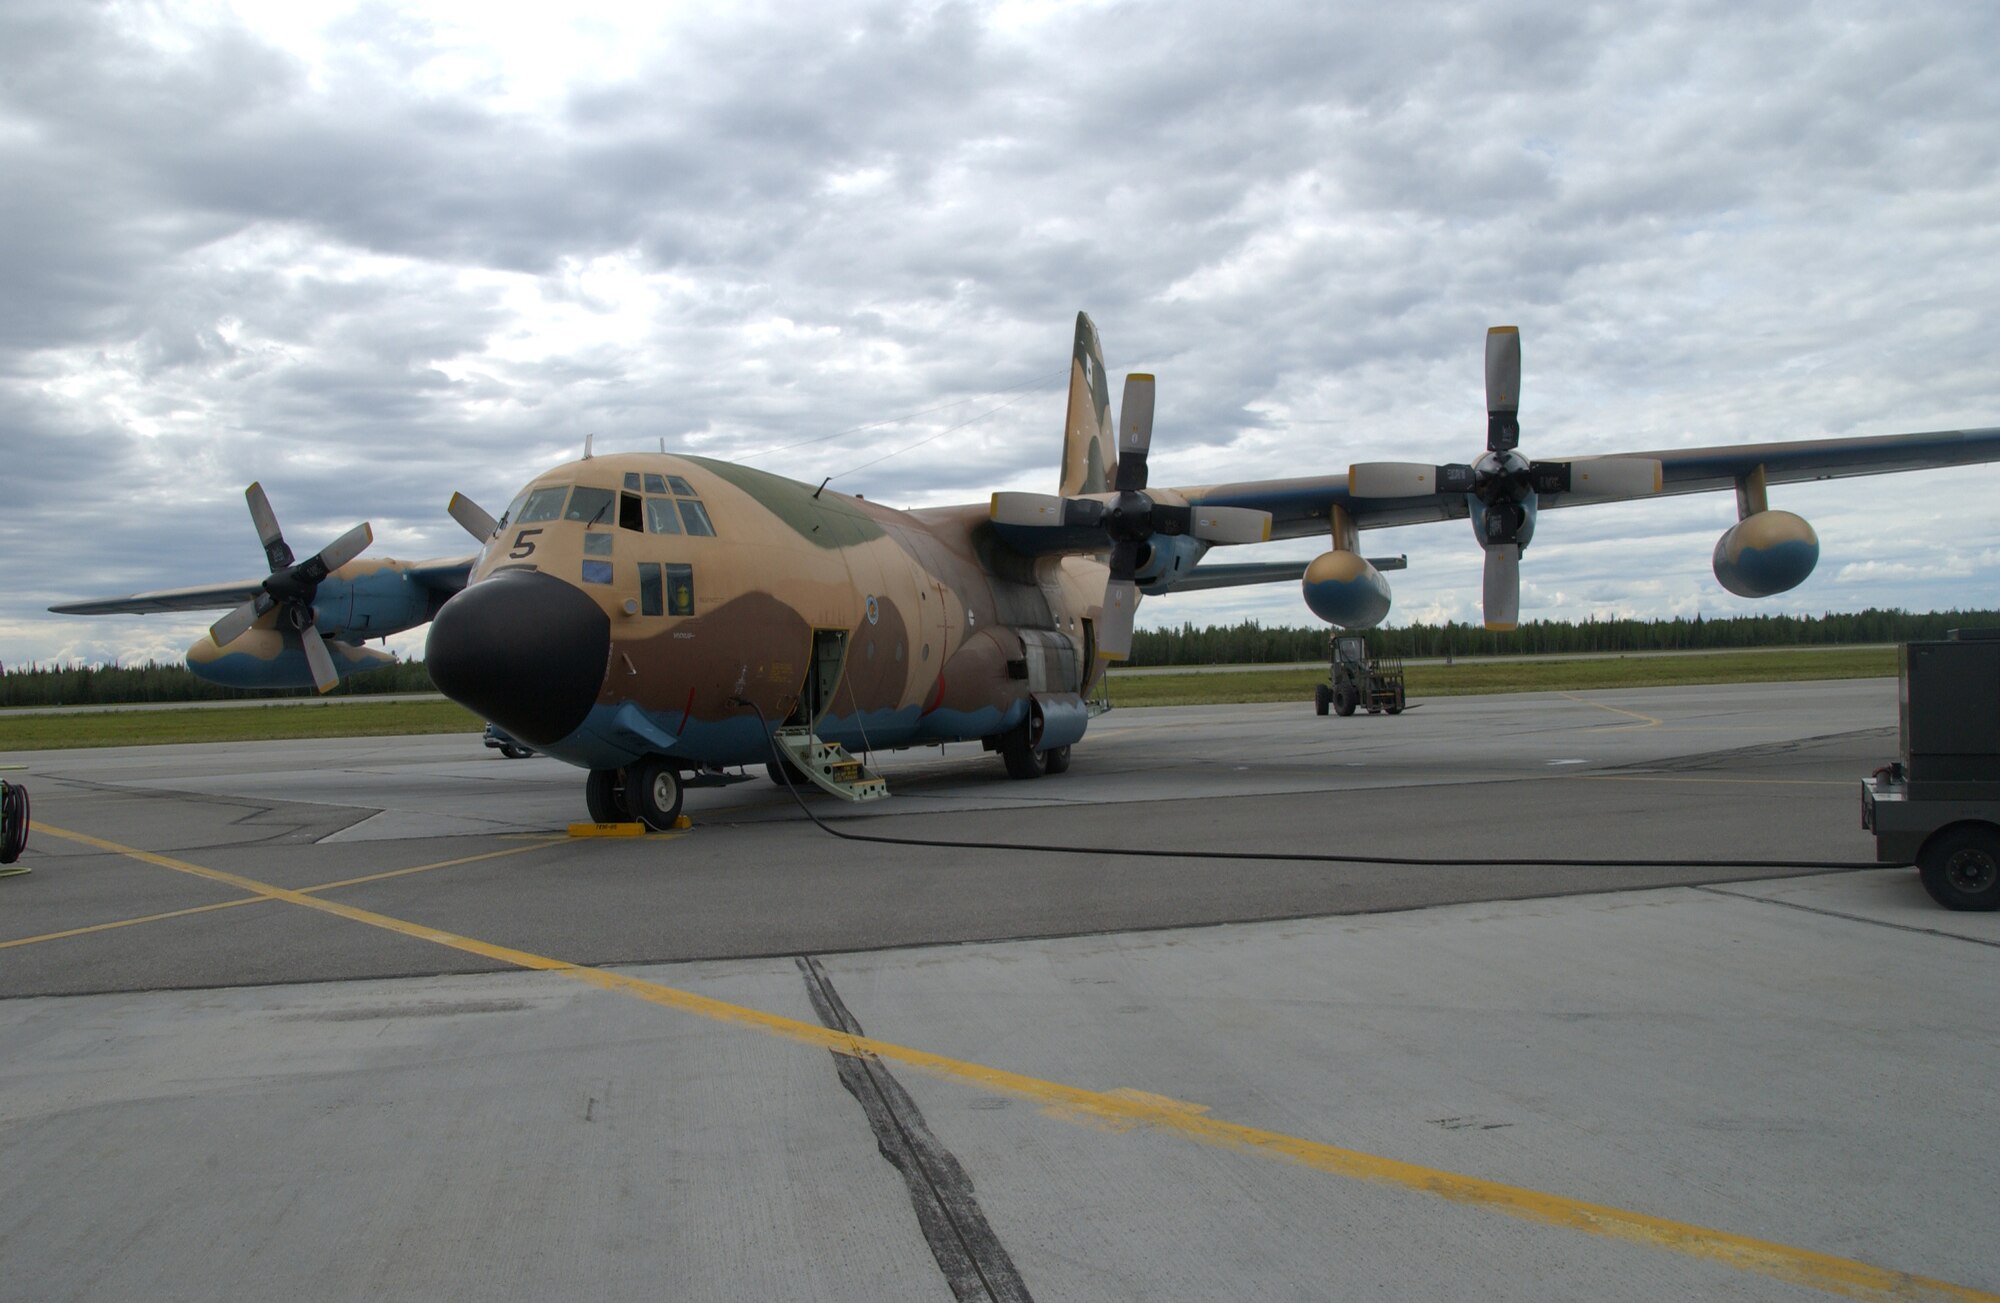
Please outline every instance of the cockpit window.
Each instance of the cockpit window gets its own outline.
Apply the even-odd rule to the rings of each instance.
[[[579,485],[571,495],[568,507],[563,516],[565,520],[602,524],[610,521],[614,496],[613,490]]]
[[[682,477],[669,475],[665,477],[672,492],[676,495],[684,497],[693,497],[697,496],[695,491],[687,480]]]
[[[563,501],[569,490],[569,485],[539,488],[527,494],[514,523],[532,523],[557,519],[561,512]]]
[[[646,473],[643,478],[644,482],[644,491],[649,494],[665,495],[668,491],[665,482],[665,477],[659,474]]]
[[[716,533],[701,502],[682,499],[678,501],[678,507],[688,535],[710,537]]]
[[[633,472],[626,472],[623,477],[623,487],[626,491],[637,493],[641,491],[641,477],[639,473]]]
[[[673,500],[668,498],[650,498],[645,501],[646,518],[648,531],[655,534],[682,534],[682,526]]]

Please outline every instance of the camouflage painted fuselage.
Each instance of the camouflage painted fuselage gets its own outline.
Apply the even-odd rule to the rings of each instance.
[[[790,720],[857,751],[996,737],[1021,724],[1033,693],[1058,698],[1084,693],[1097,672],[1087,629],[1103,598],[1105,566],[1090,557],[1020,559],[995,542],[985,504],[905,513],[738,465],[691,457],[624,453],[554,467],[524,488],[475,563],[466,590],[446,603],[433,624],[426,660],[441,689],[536,749],[582,767],[610,770],[656,755],[693,767],[769,760],[767,729]]]

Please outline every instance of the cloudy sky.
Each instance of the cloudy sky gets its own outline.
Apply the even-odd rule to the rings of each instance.
[[[48,616],[51,601],[253,576],[263,567],[241,490],[261,479],[300,555],[366,518],[381,556],[440,557],[468,550],[443,506],[460,489],[497,512],[523,480],[582,448],[694,450],[909,506],[981,500],[995,488],[1053,489],[1072,317],[1093,314],[1112,370],[1159,373],[1155,484],[1342,471],[1351,460],[1469,460],[1484,441],[1481,351],[1488,324],[1518,323],[1524,338],[1524,447],[1532,456],[2000,425],[2000,9],[1986,3],[1336,4],[926,4],[96,3],[14,0],[0,7],[0,536],[0,661],[176,657],[207,621]],[[1778,489],[1773,499],[1817,525],[1823,561],[1801,590],[1757,605],[1729,597],[1708,572],[1712,543],[1735,515],[1727,495],[1549,514],[1526,558],[1522,617],[2000,606],[2000,467]],[[1409,553],[1391,621],[1477,616],[1480,558],[1467,526],[1370,533],[1370,553]],[[1310,619],[1290,585],[1148,601],[1140,623]]]

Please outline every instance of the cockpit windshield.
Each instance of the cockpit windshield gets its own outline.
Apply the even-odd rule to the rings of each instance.
[[[569,485],[544,487],[534,490],[525,497],[514,523],[531,523],[554,520],[561,514],[563,502],[569,490]]]
[[[613,490],[579,485],[571,495],[567,509],[563,514],[563,519],[570,521],[582,521],[588,524],[605,523],[612,519],[611,512],[615,494]]]

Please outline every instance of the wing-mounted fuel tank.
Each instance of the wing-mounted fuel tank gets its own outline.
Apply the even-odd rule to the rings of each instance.
[[[1302,578],[1303,597],[1309,609],[1327,623],[1351,629],[1371,628],[1380,623],[1390,609],[1392,597],[1388,582],[1369,560],[1352,550],[1336,549],[1317,556],[1308,566]]]
[[[1304,601],[1313,613],[1329,624],[1352,629],[1373,628],[1388,614],[1392,600],[1389,585],[1375,565],[1359,553],[1359,533],[1347,509],[1334,503],[1328,510],[1332,548],[1309,562],[1301,580]]]
[[[1759,598],[1794,589],[1812,573],[1819,557],[1819,540],[1808,522],[1792,512],[1769,509],[1764,471],[1761,466],[1736,484],[1740,521],[1721,536],[1714,550],[1712,566],[1716,577],[1726,590],[1741,597]]]

